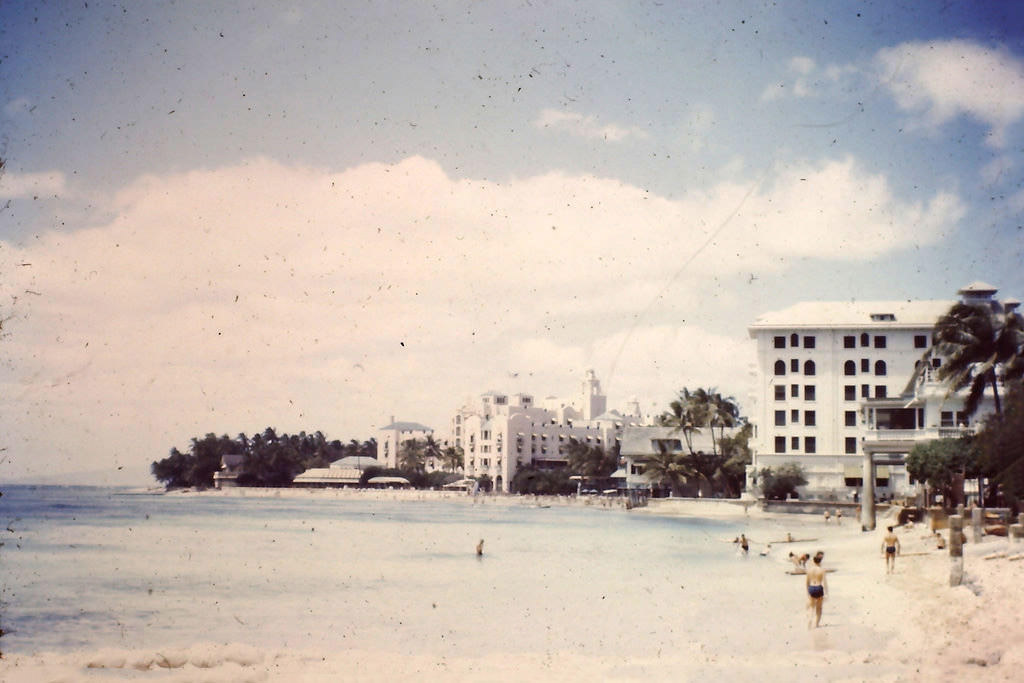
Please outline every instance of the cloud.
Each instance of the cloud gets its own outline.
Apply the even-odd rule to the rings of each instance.
[[[613,408],[634,393],[644,400],[695,382],[735,392],[739,343],[689,322],[738,273],[784,270],[797,259],[852,261],[939,239],[955,229],[964,207],[953,193],[912,201],[897,198],[884,175],[867,173],[851,158],[773,169],[760,181],[732,180],[670,200],[616,179],[556,172],[499,181],[451,178],[434,160],[412,157],[393,164],[370,163],[340,171],[282,164],[262,157],[226,167],[139,178],[100,204],[110,219],[69,232],[43,231],[21,246],[0,241],[5,360],[0,366],[0,414],[8,415],[7,445],[24,472],[59,455],[79,469],[99,468],[107,457],[152,461],[196,435],[240,431],[322,429],[333,438],[368,438],[387,415],[400,415],[442,428],[465,395],[503,386],[514,370],[536,395],[573,392],[583,369],[594,366],[609,384]]]
[[[623,127],[612,124],[602,125],[595,116],[585,116],[578,113],[547,108],[543,110],[534,123],[535,127],[563,130],[577,136],[592,139],[601,139],[612,142],[620,142],[629,137],[644,139],[648,137],[648,133],[637,127]]]
[[[938,127],[958,116],[966,115],[989,126],[988,144],[997,148],[1005,147],[1007,128],[1024,117],[1024,61],[1004,49],[994,49],[963,40],[912,42],[879,51],[875,61],[879,70],[881,82],[890,92],[901,109],[923,115],[925,126]]]
[[[12,199],[46,195],[49,196],[66,194],[66,182],[63,173],[55,172],[31,173],[23,174],[7,172],[0,174],[0,199]]]

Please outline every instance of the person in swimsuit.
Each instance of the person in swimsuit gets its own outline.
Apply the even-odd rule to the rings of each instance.
[[[476,555],[478,556],[482,556],[483,554],[483,550],[484,540],[480,539],[476,547]]]
[[[810,629],[819,627],[822,611],[823,601],[827,591],[826,571],[820,566],[824,555],[819,552],[813,557],[813,564],[806,569],[806,577],[805,582],[809,598],[808,609],[813,616],[813,620],[809,616],[808,625]]]
[[[749,550],[749,543],[747,539],[744,534],[741,534],[739,541],[740,541],[740,546],[742,550],[743,555],[747,555]]]
[[[893,526],[887,526],[887,533],[882,542],[882,548],[886,563],[886,574],[894,573],[895,559],[900,550],[900,543],[898,537],[895,535]]]

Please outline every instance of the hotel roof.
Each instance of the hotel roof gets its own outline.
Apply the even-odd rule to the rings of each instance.
[[[840,302],[801,302],[782,310],[761,314],[748,329],[753,334],[756,330],[803,328],[896,328],[933,326],[941,315],[947,312],[955,302],[951,300],[926,300],[922,301],[892,301],[874,302],[862,301]]]

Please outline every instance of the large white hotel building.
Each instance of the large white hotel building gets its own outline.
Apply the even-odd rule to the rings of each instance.
[[[947,396],[947,385],[936,380],[935,371],[944,359],[927,356],[936,322],[956,302],[938,301],[840,302],[806,302],[760,316],[748,329],[757,346],[757,366],[754,405],[747,410],[756,427],[754,464],[748,470],[748,491],[759,469],[795,462],[802,466],[808,479],[806,494],[842,500],[852,496],[862,483],[864,458],[870,455],[875,465],[876,488],[881,495],[912,492],[904,462],[915,442],[958,435],[973,426],[962,410],[962,395]],[[986,303],[1011,312],[1019,302],[995,300],[996,288],[979,282],[958,291],[962,301]],[[985,401],[972,420],[976,423],[991,407],[991,394],[987,392]]]
[[[478,478],[486,474],[493,481],[495,491],[508,492],[512,478],[520,467],[530,465],[541,469],[563,467],[567,460],[564,449],[572,438],[587,445],[611,449],[619,442],[623,428],[644,423],[635,399],[626,407],[626,414],[607,409],[607,399],[594,372],[590,370],[583,379],[578,396],[573,400],[546,398],[539,406],[529,394],[507,394],[493,391],[482,394],[477,402],[462,406],[453,417],[450,426],[451,442],[464,451],[464,471],[466,476]]]

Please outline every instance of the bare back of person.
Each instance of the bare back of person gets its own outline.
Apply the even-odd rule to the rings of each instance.
[[[807,626],[816,628],[820,624],[823,602],[827,589],[826,571],[821,565],[821,558],[816,556],[806,569],[806,585],[809,598],[808,608],[811,612],[812,617]]]

